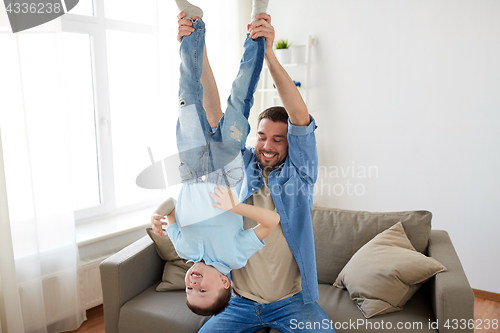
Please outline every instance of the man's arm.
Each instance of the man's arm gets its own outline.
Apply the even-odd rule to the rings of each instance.
[[[265,37],[266,41],[265,60],[270,72],[279,95],[284,107],[289,115],[290,121],[293,125],[300,126],[306,126],[310,124],[310,119],[306,104],[303,100],[301,95],[297,88],[288,74],[279,62],[274,53],[273,48],[275,33],[273,26],[271,24],[271,17],[267,14],[260,14],[256,17],[260,19],[254,22],[250,27],[250,37],[254,39],[261,36]]]
[[[231,211],[242,216],[252,219],[259,224],[253,229],[259,240],[263,240],[265,238],[273,231],[280,221],[280,217],[278,213],[264,208],[246,204],[238,202],[238,199],[230,189],[219,184],[219,188],[215,188],[214,193],[210,192],[210,196],[218,203],[212,205],[227,211]]]
[[[206,112],[207,118],[211,127],[216,128],[218,124],[220,119],[223,115],[221,107],[220,97],[216,83],[208,58],[206,45],[205,44],[203,59],[203,63],[201,81],[203,88],[203,106]]]

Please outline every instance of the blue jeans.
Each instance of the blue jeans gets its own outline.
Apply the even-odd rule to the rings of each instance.
[[[226,111],[220,120],[216,129],[212,130],[207,118],[203,103],[203,88],[201,82],[205,37],[205,25],[201,18],[193,22],[194,32],[182,38],[180,50],[181,62],[180,70],[179,113],[177,128],[177,144],[181,163],[179,168],[182,182],[186,184],[204,182],[234,186],[243,179],[243,162],[241,154],[245,147],[246,139],[250,129],[248,118],[254,100],[253,96],[262,70],[265,48],[265,39],[261,37],[254,40],[247,36],[244,45],[244,53],[242,57],[238,74],[232,85],[231,95],[228,99]]]
[[[315,302],[304,304],[301,291],[293,296],[282,300],[267,304],[261,304],[233,294],[233,296],[228,307],[221,313],[212,317],[199,331],[204,333],[213,332],[242,333],[246,333],[255,332],[265,327],[274,328],[284,333],[293,332],[335,332],[333,325],[329,318],[320,306]]]

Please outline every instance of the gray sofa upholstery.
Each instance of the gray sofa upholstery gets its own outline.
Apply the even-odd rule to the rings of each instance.
[[[473,321],[474,296],[448,234],[440,230],[430,230],[430,212],[373,213],[314,207],[312,215],[314,228],[320,297],[318,303],[327,313],[338,333],[351,332],[474,332],[460,323]],[[185,333],[196,332],[209,318],[193,314],[185,304],[185,291],[156,292],[155,288],[161,280],[164,262],[158,255],[150,238],[146,236],[102,262],[100,268],[104,302],[105,329],[107,333],[166,333]],[[353,254],[367,241],[401,220],[409,239],[417,250],[436,259],[446,267],[448,271],[437,274],[416,293],[400,311],[365,319],[350,297],[348,291],[334,287],[332,283]],[[278,332],[275,330],[262,329],[258,332]]]

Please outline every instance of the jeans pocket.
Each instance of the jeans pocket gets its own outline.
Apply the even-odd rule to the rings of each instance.
[[[231,166],[224,169],[224,173],[225,177],[223,175],[223,182],[227,185],[231,187],[236,186],[243,178],[244,174],[244,170],[242,166]]]
[[[179,167],[179,169],[181,180],[183,183],[187,182],[196,178],[196,175],[194,171],[189,165],[189,164],[182,160],[181,161]]]

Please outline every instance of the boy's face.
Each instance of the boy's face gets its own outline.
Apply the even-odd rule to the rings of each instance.
[[[218,298],[222,289],[228,289],[230,285],[228,278],[213,267],[200,262],[193,265],[187,272],[185,276],[186,293],[189,303],[200,308],[207,308],[213,304]]]
[[[287,138],[288,124],[280,122],[275,122],[264,117],[259,123],[257,131],[257,142],[255,146],[255,152],[256,158],[262,168],[269,167],[274,168],[280,165],[286,158],[288,151],[288,143]]]

